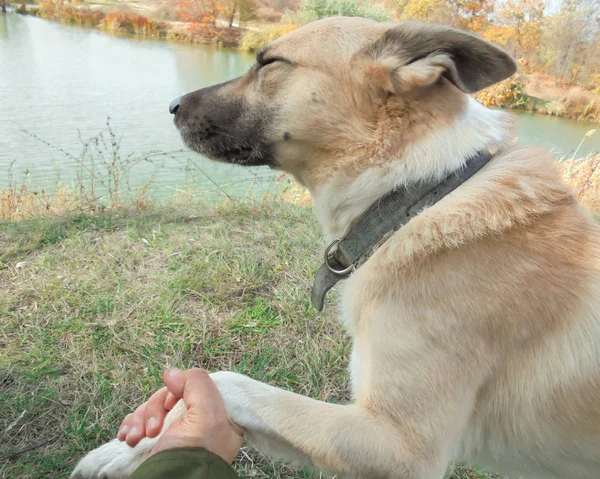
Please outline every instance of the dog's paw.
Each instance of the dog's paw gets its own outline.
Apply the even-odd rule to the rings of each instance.
[[[135,447],[131,448],[124,442],[115,439],[87,454],[78,464],[69,479],[129,479],[138,467],[149,457],[152,450],[162,434],[170,425],[185,414],[185,404],[180,400],[167,415],[161,433],[156,437],[151,439],[147,438],[142,439]]]
[[[133,448],[129,447],[126,443],[115,439],[92,451],[85,456],[78,464],[70,477],[72,479],[127,479],[131,477],[136,469],[148,458],[156,440],[146,438],[141,441]]]

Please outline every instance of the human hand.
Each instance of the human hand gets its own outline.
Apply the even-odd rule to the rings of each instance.
[[[193,369],[182,371],[171,367],[164,375],[165,387],[153,394],[149,400],[123,419],[117,438],[133,448],[143,437],[153,438],[158,436],[162,429],[166,416],[179,400],[183,400],[186,411],[184,415],[168,426],[152,449],[152,454],[167,449],[186,447],[200,447],[218,455],[230,463],[234,460],[243,442],[243,429],[235,425],[229,418],[218,390],[207,371],[200,369]]]

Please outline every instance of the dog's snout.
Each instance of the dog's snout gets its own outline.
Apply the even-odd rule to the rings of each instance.
[[[169,106],[169,112],[172,114],[176,114],[180,107],[181,99],[181,97],[178,97],[171,102]]]

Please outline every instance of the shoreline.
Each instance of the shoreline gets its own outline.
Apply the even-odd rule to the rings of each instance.
[[[12,11],[18,15],[33,16],[48,21],[76,27],[95,30],[115,36],[126,35],[132,35],[142,38],[183,43],[210,45],[220,48],[232,48],[241,49],[241,38],[250,30],[242,27],[226,27],[216,26],[204,31],[192,29],[189,23],[166,20],[157,21],[146,15],[125,8],[113,9],[69,6],[51,10],[42,10],[38,4],[23,4],[19,6],[11,3]]]

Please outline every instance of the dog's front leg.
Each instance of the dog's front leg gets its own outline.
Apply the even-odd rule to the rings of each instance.
[[[247,440],[261,451],[275,458],[312,464],[325,471],[346,477],[359,478],[442,479],[447,464],[439,456],[427,454],[410,444],[401,430],[374,412],[355,404],[344,406],[321,402],[267,385],[239,374],[228,372],[219,372],[211,375],[218,387],[232,420],[247,430]]]

